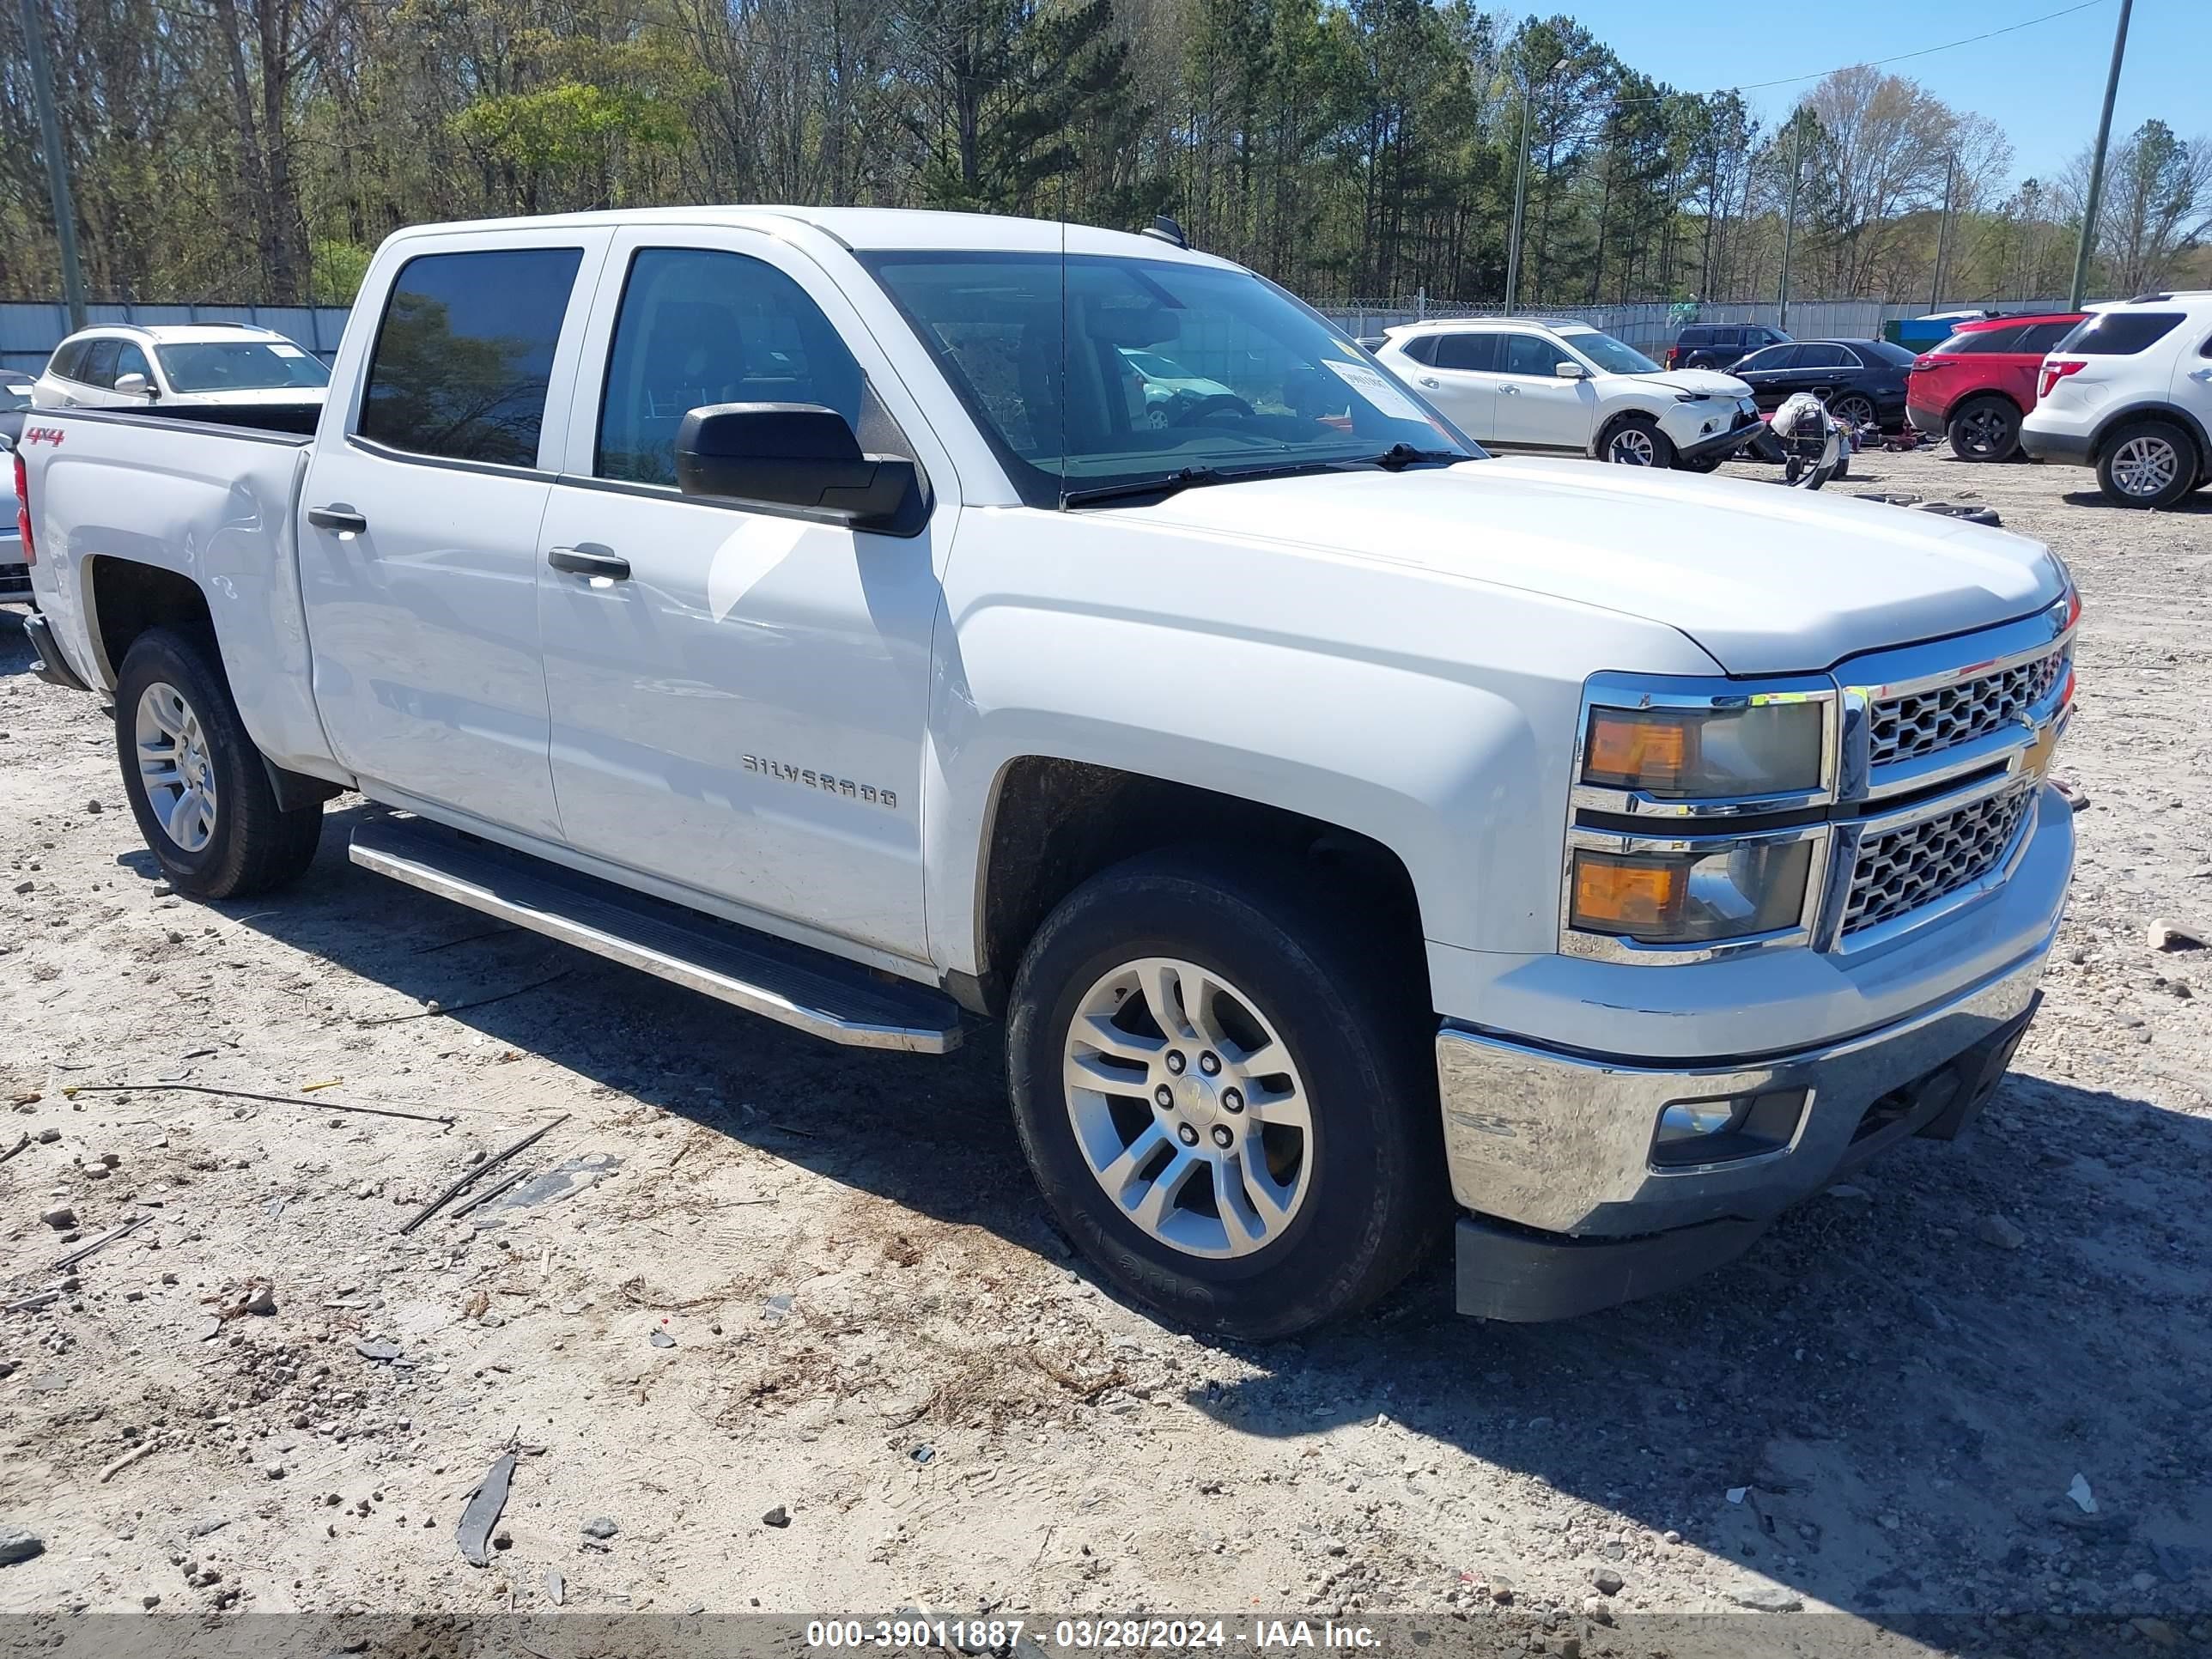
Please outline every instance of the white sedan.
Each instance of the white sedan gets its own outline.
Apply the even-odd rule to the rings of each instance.
[[[1711,471],[1762,427],[1749,387],[1739,379],[1711,370],[1667,370],[1626,343],[1587,325],[1566,320],[1513,318],[1431,321],[1389,328],[1376,356],[1486,447],[1579,453],[1620,464]]]

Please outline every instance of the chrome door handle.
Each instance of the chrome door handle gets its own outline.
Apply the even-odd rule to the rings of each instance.
[[[1519,395],[1519,388],[1514,386],[1506,384],[1501,384],[1498,389],[1503,395]]]
[[[324,507],[309,508],[306,514],[308,523],[316,527],[343,533],[358,534],[366,532],[368,525],[365,517],[347,504],[340,502]]]
[[[579,546],[575,547],[554,547],[549,550],[547,561],[550,568],[568,573],[617,580],[628,580],[632,573],[627,559],[602,548]]]
[[[1419,383],[1425,386],[1431,388],[1439,388],[1441,384],[1438,380],[1432,377],[1424,376],[1419,378]]]

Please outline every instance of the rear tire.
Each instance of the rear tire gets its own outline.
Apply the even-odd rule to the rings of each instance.
[[[1232,866],[1191,852],[1146,854],[1094,876],[1054,909],[1028,946],[1013,988],[1006,1039],[1010,1090],[1023,1150],[1059,1223],[1119,1291],[1189,1328],[1255,1340],[1284,1337],[1354,1312],[1395,1287],[1440,1234],[1449,1209],[1425,989],[1416,964],[1396,964],[1372,946],[1356,916],[1334,911],[1290,870]],[[1185,1000],[1194,991],[1202,1013],[1192,1022]]]
[[[1613,464],[1668,468],[1674,465],[1674,447],[1651,416],[1634,413],[1619,420],[1607,429],[1600,449],[1601,459]]]
[[[323,815],[320,803],[288,812],[278,805],[263,757],[246,732],[213,647],[195,637],[156,628],[139,635],[123,659],[116,686],[115,733],[125,793],[147,846],[176,891],[204,899],[243,896],[283,884],[305,871],[317,849]]]
[[[2174,505],[2192,489],[2200,467],[2199,455],[2191,436],[2175,423],[2156,418],[2130,422],[2107,434],[2097,456],[2096,472],[2102,493],[2112,503],[2130,507],[2157,509]]]
[[[1978,462],[2000,462],[2008,459],[2018,449],[2021,413],[2007,398],[1990,396],[1970,399],[1954,412],[1948,424],[1948,434],[1954,453],[1962,459]]]

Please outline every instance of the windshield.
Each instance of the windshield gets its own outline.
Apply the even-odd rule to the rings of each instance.
[[[1063,490],[1091,490],[1194,472],[1219,473],[1369,459],[1399,447],[1473,458],[1481,453],[1322,318],[1276,287],[1243,270],[1113,256],[960,251],[893,251],[863,258],[944,372],[1030,506],[1059,506]]]
[[[0,412],[13,412],[27,410],[32,406],[33,385],[28,382],[21,382],[11,380],[0,381]]]
[[[329,373],[320,362],[299,346],[289,343],[240,340],[169,344],[156,348],[155,354],[171,387],[180,393],[323,387],[329,383]]]
[[[1638,374],[1660,372],[1660,365],[1634,349],[1611,336],[1597,331],[1563,331],[1559,337],[1589,359],[1606,373]]]

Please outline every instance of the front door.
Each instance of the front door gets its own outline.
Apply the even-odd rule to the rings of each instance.
[[[1743,380],[1751,387],[1755,402],[1760,409],[1771,411],[1790,395],[1792,365],[1804,348],[1792,343],[1767,347],[1752,355],[1729,371],[1735,377]]]
[[[543,839],[557,839],[536,593],[539,532],[551,485],[540,453],[549,398],[573,357],[606,233],[543,233],[489,249],[474,235],[466,248],[415,253],[398,269],[377,328],[349,331],[347,351],[366,356],[337,379],[362,388],[351,406],[327,408],[310,463],[299,536],[303,593],[313,643],[315,697],[336,755],[380,794],[441,806]]]
[[[1556,364],[1572,360],[1565,349],[1542,335],[1522,332],[1501,336],[1497,411],[1497,436],[1502,443],[1552,449],[1587,449],[1593,435],[1596,395],[1588,379],[1565,380],[1557,376]]]
[[[951,537],[959,493],[950,466],[849,303],[807,257],[756,232],[659,227],[619,234],[586,337],[564,463],[538,538],[538,595],[556,787],[566,837],[575,849],[768,917],[821,928],[908,958],[925,957],[921,799],[939,558]],[[868,453],[902,453],[920,461],[935,489],[933,520],[916,538],[857,533],[814,515],[678,494],[673,444],[690,408],[732,402],[822,404],[846,416]]]

